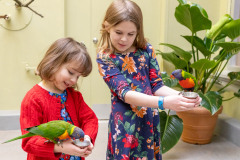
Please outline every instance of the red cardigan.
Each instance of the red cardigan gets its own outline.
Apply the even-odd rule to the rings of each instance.
[[[53,120],[57,120],[61,117],[60,113],[61,107],[60,99],[57,99],[53,97],[44,89],[38,85],[36,85],[28,91],[23,100],[21,104],[20,122],[22,134],[28,133],[23,129],[30,127],[42,124]],[[66,108],[73,122],[73,124],[83,129],[86,135],[89,135],[92,141],[93,145],[94,145],[98,130],[98,120],[95,114],[92,110],[84,101],[81,93],[77,91],[72,88],[67,88],[67,95],[68,95],[66,103]],[[58,160],[61,154],[62,153],[54,153],[53,151],[54,147],[54,143],[51,142],[43,144],[46,140],[45,138],[39,136],[35,136],[31,137],[22,139],[22,149],[28,153],[27,160]],[[84,158],[81,159],[84,160]]]

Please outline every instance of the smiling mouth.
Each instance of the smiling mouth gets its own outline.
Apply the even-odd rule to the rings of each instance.
[[[68,88],[69,85],[69,83],[68,85],[65,81],[64,83]]]
[[[119,45],[123,47],[127,45],[120,44]]]

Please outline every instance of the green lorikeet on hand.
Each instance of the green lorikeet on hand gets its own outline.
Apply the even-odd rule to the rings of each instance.
[[[179,80],[179,83],[182,87],[184,91],[190,91],[190,92],[194,91],[194,87],[196,84],[196,78],[192,75],[190,73],[186,72],[185,71],[181,69],[176,69],[178,70],[173,71],[171,75],[171,78],[175,78]]]
[[[41,136],[45,138],[49,141],[51,141],[56,144],[58,144],[62,142],[64,140],[68,138],[71,138],[80,139],[80,141],[83,141],[85,135],[82,129],[67,122],[62,120],[54,120],[56,121],[52,121],[28,128],[24,129],[29,132],[25,134],[7,141],[3,143],[7,143],[15,140],[25,138],[27,137],[38,136],[36,135]]]

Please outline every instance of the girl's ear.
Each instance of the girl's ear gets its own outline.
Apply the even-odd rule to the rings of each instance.
[[[107,21],[104,21],[103,25],[104,25],[105,29],[107,29],[109,33],[109,29],[107,29],[111,25]]]

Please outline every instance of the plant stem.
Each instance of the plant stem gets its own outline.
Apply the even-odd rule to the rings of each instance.
[[[209,77],[210,80],[209,81],[206,88],[204,89],[206,89],[205,92],[205,93],[210,90],[209,87],[210,89],[215,82],[217,80],[214,78],[218,77],[216,76],[219,70],[220,70],[220,65],[221,67],[222,62],[220,63],[219,64],[215,71],[213,72],[212,76]]]
[[[191,43],[193,56],[194,60],[194,62],[196,62],[195,51],[194,52],[193,40],[194,36],[193,38],[194,34],[193,32],[192,34]],[[195,69],[195,77],[197,77],[197,73]],[[188,70],[188,72],[189,72],[189,71]]]
[[[229,60],[229,58],[225,64],[222,69],[214,80],[211,85],[208,89],[208,91],[210,91],[214,84],[221,74],[228,63]]]
[[[218,92],[222,91],[224,89],[236,81],[237,80],[233,80],[229,82],[226,86],[222,88],[217,91]]]
[[[198,48],[197,51],[197,62],[199,59]],[[197,37],[197,33],[195,33],[196,38]]]
[[[228,99],[224,100],[221,101],[227,101],[232,99],[236,97],[234,96]]]
[[[212,40],[211,45],[209,51],[211,52],[213,45],[214,40]]]
[[[197,90],[198,90],[201,85],[204,84],[209,77],[212,72],[213,72],[221,61],[218,61],[212,69],[208,72],[206,76],[204,74],[204,79],[198,87]]]

